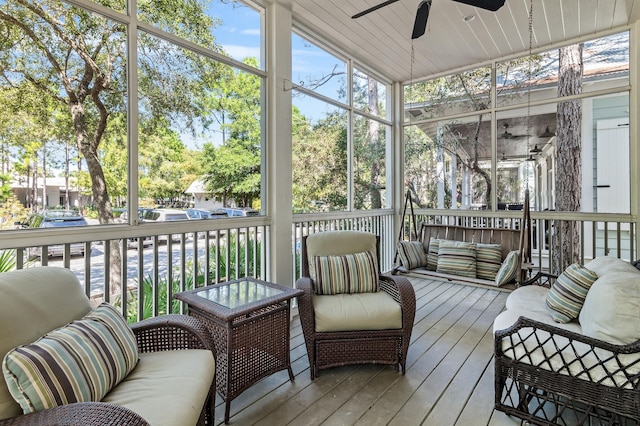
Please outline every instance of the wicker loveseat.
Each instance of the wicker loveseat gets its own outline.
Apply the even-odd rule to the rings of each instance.
[[[604,256],[586,263],[580,273],[584,275],[594,273],[589,280],[593,283],[586,292],[583,305],[577,304],[578,318],[565,323],[557,323],[558,312],[548,306],[559,293],[542,286],[527,286],[518,288],[508,296],[505,310],[494,321],[495,348],[495,408],[535,424],[545,425],[566,424],[638,424],[640,420],[640,271],[628,263],[617,258]],[[577,299],[570,300],[563,289],[561,298],[568,305],[558,305],[561,313]],[[571,288],[565,279],[559,287]]]
[[[213,424],[215,365],[211,342],[203,325],[196,319],[183,315],[165,315],[134,324],[129,328],[120,314],[109,305],[102,305],[94,309],[75,275],[65,268],[38,267],[0,274],[0,356],[3,360],[3,377],[0,381],[0,425],[36,424],[51,425],[178,425]],[[83,382],[76,379],[80,376],[100,377],[100,381],[112,381],[114,371],[122,371],[123,364],[117,350],[128,342],[135,352],[130,370],[100,401],[72,402],[72,392],[87,393],[103,384],[94,382],[82,387]],[[48,390],[39,401],[29,389],[37,372],[41,380],[35,380]],[[17,372],[20,364],[28,373],[30,365],[35,373],[21,375]],[[54,402],[38,410],[39,402],[47,400],[49,395]],[[100,370],[96,360],[108,364],[111,369]],[[106,315],[110,315],[114,322],[103,322]],[[15,399],[17,390],[22,392],[20,402]],[[113,331],[117,328],[124,331],[119,335]],[[71,365],[79,367],[72,371]],[[106,330],[104,335],[97,333]]]
[[[379,272],[379,237],[370,233],[354,231],[329,231],[314,234],[303,238],[302,251],[302,278],[297,281],[296,287],[304,292],[298,299],[299,313],[309,359],[312,381],[321,369],[352,364],[390,364],[405,372],[406,360],[415,314],[416,301],[413,287],[406,278],[378,274],[379,291],[351,294],[319,295],[314,281],[310,278],[320,274],[314,267],[314,259],[342,258],[343,262],[347,256],[363,253],[371,253]]]

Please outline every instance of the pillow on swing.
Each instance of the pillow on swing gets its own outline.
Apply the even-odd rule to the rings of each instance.
[[[399,241],[397,247],[399,257],[402,265],[408,270],[426,266],[427,264],[427,258],[422,243],[418,241]]]

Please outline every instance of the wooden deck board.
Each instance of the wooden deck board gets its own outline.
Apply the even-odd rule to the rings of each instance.
[[[492,324],[496,315],[503,310],[507,293],[494,288],[482,287],[418,277],[409,277],[415,288],[417,302],[416,317],[407,362],[407,373],[403,376],[389,366],[370,365],[338,367],[321,371],[317,379],[311,383],[305,345],[299,321],[295,317],[291,330],[291,359],[296,381],[289,383],[287,371],[282,371],[264,379],[247,390],[232,402],[230,424],[275,426],[284,425],[298,426],[319,425],[327,426],[350,425],[444,425],[474,425],[509,426],[520,424],[517,420],[493,410],[494,380]],[[216,411],[216,424],[223,424],[224,404],[218,396]]]

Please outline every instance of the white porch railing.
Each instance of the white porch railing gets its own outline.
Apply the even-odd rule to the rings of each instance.
[[[394,219],[392,210],[369,210],[371,211],[321,213],[311,214],[300,214],[294,216],[292,229],[294,253],[294,279],[299,279],[301,270],[301,260],[300,251],[303,237],[319,232],[333,230],[359,230],[373,233],[380,236],[380,247],[381,271],[387,271],[392,269],[395,251],[395,232],[393,227]]]
[[[205,220],[159,224],[92,226],[74,229],[16,230],[0,232],[0,251],[9,251],[14,255],[17,269],[46,264],[74,270],[89,297],[114,302],[133,320],[179,310],[180,306],[172,297],[175,292],[244,276],[266,279],[269,275],[268,267],[270,256],[268,240],[270,225],[267,217],[224,220]],[[556,230],[565,223],[578,222],[580,231],[579,259],[586,261],[596,256],[609,255],[632,261],[638,257],[636,242],[636,219],[628,215],[550,212],[532,212],[532,255],[536,268],[548,271],[554,248],[550,242]],[[350,229],[373,232],[381,237],[381,267],[384,272],[393,268],[398,223],[394,225],[393,210],[295,214],[292,225],[293,286],[301,271],[300,250],[303,236],[327,230]],[[519,228],[523,212],[505,210],[500,212],[435,210],[415,209],[416,217],[406,216],[402,232],[405,239],[415,239],[413,232],[414,219],[418,230],[422,221],[472,226]],[[62,250],[63,257],[29,257],[34,253],[47,253],[52,246]],[[121,254],[121,259],[116,266],[108,261],[115,250]],[[78,242],[84,249],[85,255],[71,256],[72,249],[78,249]]]
[[[637,250],[637,238],[636,219],[633,215],[618,214],[578,213],[549,211],[537,212],[531,211],[532,242],[532,260],[537,269],[558,273],[558,271],[550,271],[550,261],[554,255],[553,238],[558,238],[560,247],[565,244],[560,233],[556,231],[577,221],[579,230],[579,249],[578,258],[583,263],[595,257],[605,255],[614,256],[629,261],[635,261],[639,256]],[[403,228],[403,239],[416,239],[414,232],[414,219],[417,233],[422,222],[447,224],[472,227],[487,227],[520,229],[522,218],[522,211],[509,211],[489,212],[473,210],[438,210],[416,209],[414,218],[407,216]],[[573,244],[573,240],[567,243]]]
[[[17,269],[46,265],[65,267],[75,273],[84,287],[87,295],[93,299],[109,301],[121,307],[132,321],[169,312],[180,311],[181,305],[173,300],[173,293],[245,276],[253,276],[264,280],[268,276],[266,243],[269,227],[265,218],[234,220],[199,220],[158,224],[93,226],[72,229],[26,230],[0,232],[0,250],[13,252]],[[50,257],[46,255],[52,249],[63,256]],[[114,255],[121,260],[114,262],[109,261]],[[80,252],[84,254],[71,255]]]

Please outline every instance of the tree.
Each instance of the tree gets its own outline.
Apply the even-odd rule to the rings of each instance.
[[[489,96],[491,69],[484,67],[415,84],[405,90],[405,104],[418,104],[423,105],[435,114],[443,114],[464,111],[480,111],[489,107],[491,102]],[[480,148],[485,141],[480,140],[480,131],[483,120],[483,115],[479,114],[474,126],[465,126],[467,131],[462,131],[458,123],[442,123],[439,129],[435,129],[435,134],[429,139],[431,152],[435,158],[439,152],[445,153],[451,157],[455,157],[458,167],[466,167],[482,178],[486,185],[484,193],[484,204],[490,205],[492,189],[490,175],[480,164],[481,155]],[[423,200],[423,204],[438,206],[435,200]],[[440,175],[440,181],[445,178]],[[464,145],[461,141],[468,142]]]
[[[6,86],[17,87],[26,82],[39,92],[41,98],[53,100],[66,109],[69,115],[76,145],[86,166],[91,180],[91,191],[100,223],[107,224],[114,223],[108,182],[100,156],[100,151],[112,117],[127,114],[127,27],[123,24],[55,0],[13,0],[0,6],[0,30],[4,34],[0,41],[0,73]],[[215,65],[203,58],[139,31],[138,42],[138,87],[140,91],[140,116],[152,119],[172,114],[186,116],[185,125],[191,125],[194,119],[203,113],[198,101],[215,78]],[[157,0],[140,5],[138,12],[140,19],[159,26],[163,29],[215,49],[211,30],[216,22],[204,13],[203,5],[186,0],[177,0],[171,3]],[[120,279],[120,250],[114,241],[111,250],[111,282],[113,291],[119,291]],[[95,0],[101,4],[111,8],[111,0]],[[130,28],[132,34],[138,29]]]
[[[353,150],[354,208],[359,209],[378,209],[382,207],[382,192],[386,186],[385,173],[386,143],[385,134],[386,128],[377,121],[355,114],[353,123],[354,135],[353,134],[354,146]],[[366,111],[375,116],[380,116],[380,112],[385,110],[380,104],[377,81],[368,75],[356,72],[354,79],[353,90],[354,104],[366,107]]]
[[[347,206],[347,138],[346,115],[343,111],[330,113],[315,125],[307,118],[302,115],[298,109],[294,107],[293,112],[292,158],[293,180],[293,209],[298,212],[305,212],[323,210],[345,210]]]
[[[416,121],[433,117],[458,114],[470,111],[480,111],[474,121],[462,122],[455,120],[424,124],[418,123],[418,127],[427,133],[428,148],[434,158],[442,152],[447,157],[454,159],[459,172],[463,169],[470,170],[475,178],[474,184],[481,192],[474,197],[481,198],[484,205],[490,206],[495,185],[491,180],[491,171],[486,164],[491,157],[489,123],[486,113],[481,112],[491,107],[491,69],[487,66],[413,84],[405,88],[405,105],[409,105],[412,114],[411,119]],[[500,77],[496,87],[496,97],[504,101],[522,97],[526,92],[526,87],[542,74],[542,58],[539,54],[498,64],[498,73]],[[423,204],[438,206],[434,198],[421,200]],[[424,115],[417,115],[417,110],[422,110]],[[405,156],[405,162],[413,163],[410,159]],[[437,194],[437,191],[426,191],[430,194]],[[412,175],[418,175],[412,171],[408,171]],[[458,180],[454,185],[461,185]]]
[[[224,136],[224,140],[218,148],[212,143],[206,144],[203,150],[206,166],[204,179],[207,191],[226,205],[229,199],[233,199],[239,206],[250,207],[254,201],[260,197],[261,179],[261,131],[260,126],[262,113],[261,104],[261,79],[254,75],[239,71],[235,72],[228,68],[210,95],[206,106],[216,113],[218,123]],[[257,67],[257,58],[248,58],[243,62]]]
[[[582,185],[582,153],[581,139],[582,113],[580,100],[558,101],[557,112],[557,169],[555,185],[556,189],[556,210],[576,212],[581,210]],[[559,52],[559,67],[558,94],[559,98],[578,94],[582,92],[583,64],[582,60],[583,44],[578,44],[561,48]],[[555,226],[553,267],[555,271],[562,271],[571,264],[579,260],[580,246],[580,235],[579,222],[569,222],[561,221]]]

